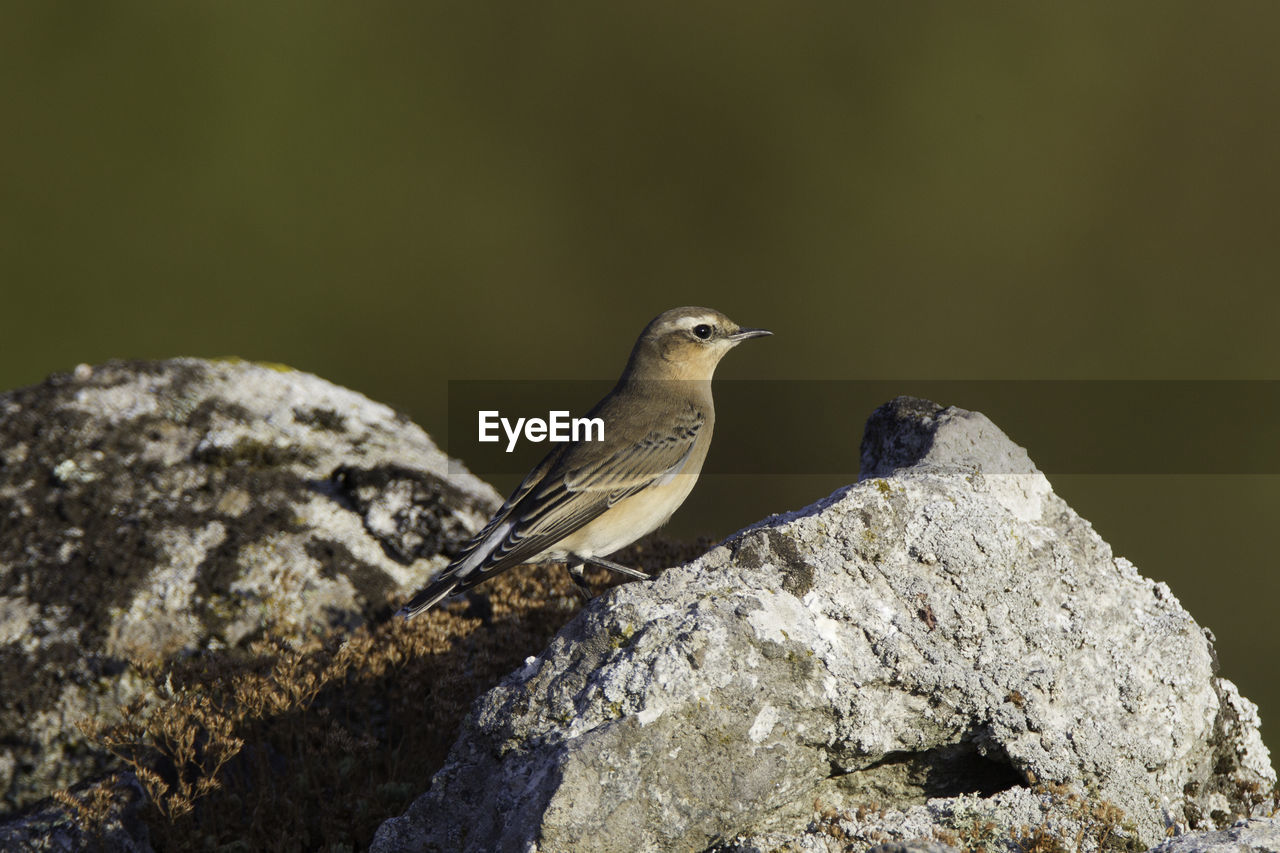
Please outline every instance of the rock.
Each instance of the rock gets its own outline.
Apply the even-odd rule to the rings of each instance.
[[[146,688],[126,666],[129,660],[158,661],[207,649],[241,647],[270,628],[276,636],[300,638],[335,624],[352,624],[388,610],[387,596],[416,590],[484,522],[500,500],[493,490],[440,452],[422,430],[384,405],[300,371],[245,363],[183,360],[113,363],[53,377],[41,385],[0,395],[0,673],[0,809],[19,807],[104,768],[103,756],[88,747],[74,725],[84,718],[107,715]]]
[[[862,480],[799,512],[776,516],[741,532],[697,560],[646,583],[627,584],[593,601],[538,655],[478,701],[445,765],[405,814],[382,825],[371,850],[603,851],[827,849],[895,843],[1019,849],[1058,837],[1087,850],[1154,844],[1191,823],[1206,826],[1255,809],[1276,780],[1252,705],[1216,674],[1212,644],[1165,584],[1145,579],[1057,496],[1026,455],[981,414],[901,398],[877,411],[867,426]]]
[[[1244,820],[1224,830],[1189,834],[1171,840],[1152,849],[1150,853],[1251,853],[1280,853],[1280,821],[1273,819]]]
[[[142,786],[131,773],[122,772],[74,789],[58,801],[46,800],[25,810],[22,814],[0,823],[0,849],[13,853],[136,853],[152,853],[149,831],[137,814],[145,796]]]

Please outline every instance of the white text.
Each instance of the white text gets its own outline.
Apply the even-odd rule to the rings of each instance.
[[[507,439],[506,453],[513,451],[522,433],[525,439],[537,443],[545,440],[556,441],[602,441],[604,437],[604,423],[602,418],[570,418],[568,411],[549,411],[548,419],[536,418],[517,418],[514,422],[500,415],[497,410],[480,410],[478,414],[479,431],[477,439],[481,442],[497,442],[502,439],[498,432],[499,426]]]

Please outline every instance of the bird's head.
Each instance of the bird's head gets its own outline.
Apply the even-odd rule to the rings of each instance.
[[[736,345],[750,338],[771,335],[770,330],[741,327],[717,310],[700,307],[681,307],[664,312],[651,321],[637,340],[628,365],[628,373],[634,376],[683,380],[710,380],[721,358]]]

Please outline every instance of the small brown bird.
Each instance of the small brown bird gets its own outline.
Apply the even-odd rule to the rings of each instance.
[[[490,521],[444,570],[399,612],[407,619],[509,568],[525,563],[564,562],[581,590],[589,594],[581,571],[587,563],[643,579],[648,574],[604,558],[664,524],[689,495],[700,473],[712,436],[714,416],[711,382],[717,364],[728,351],[745,339],[772,334],[765,329],[743,328],[716,310],[687,306],[665,312],[650,322],[638,338],[619,382],[586,416],[604,419],[604,440],[567,442],[553,449],[527,476]]]

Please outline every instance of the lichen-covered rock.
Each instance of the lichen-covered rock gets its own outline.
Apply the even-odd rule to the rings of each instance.
[[[565,627],[548,648],[478,701],[445,766],[406,814],[382,825],[372,850],[579,851],[841,849],[844,843],[943,843],[962,848],[1029,849],[1037,837],[1066,839],[1088,849],[1154,844],[1190,822],[1206,826],[1250,810],[1276,777],[1257,731],[1256,709],[1217,676],[1211,642],[1166,586],[1143,577],[1057,496],[1023,451],[980,415],[904,398],[880,409],[867,425],[861,481],[800,512],[777,516],[747,529],[693,563],[603,595]]]
[[[1169,841],[1152,849],[1150,853],[1280,853],[1280,821],[1273,819],[1244,820],[1224,830],[1188,834]]]
[[[354,623],[386,609],[388,594],[412,592],[457,549],[499,503],[497,493],[441,453],[422,430],[389,408],[303,372],[244,363],[180,360],[83,366],[33,387],[0,395],[0,783],[0,810],[23,805],[102,768],[101,756],[86,746],[74,724],[111,711],[144,688],[125,666],[128,660],[156,661],[204,649],[236,647],[263,633],[299,637],[336,623]]]

